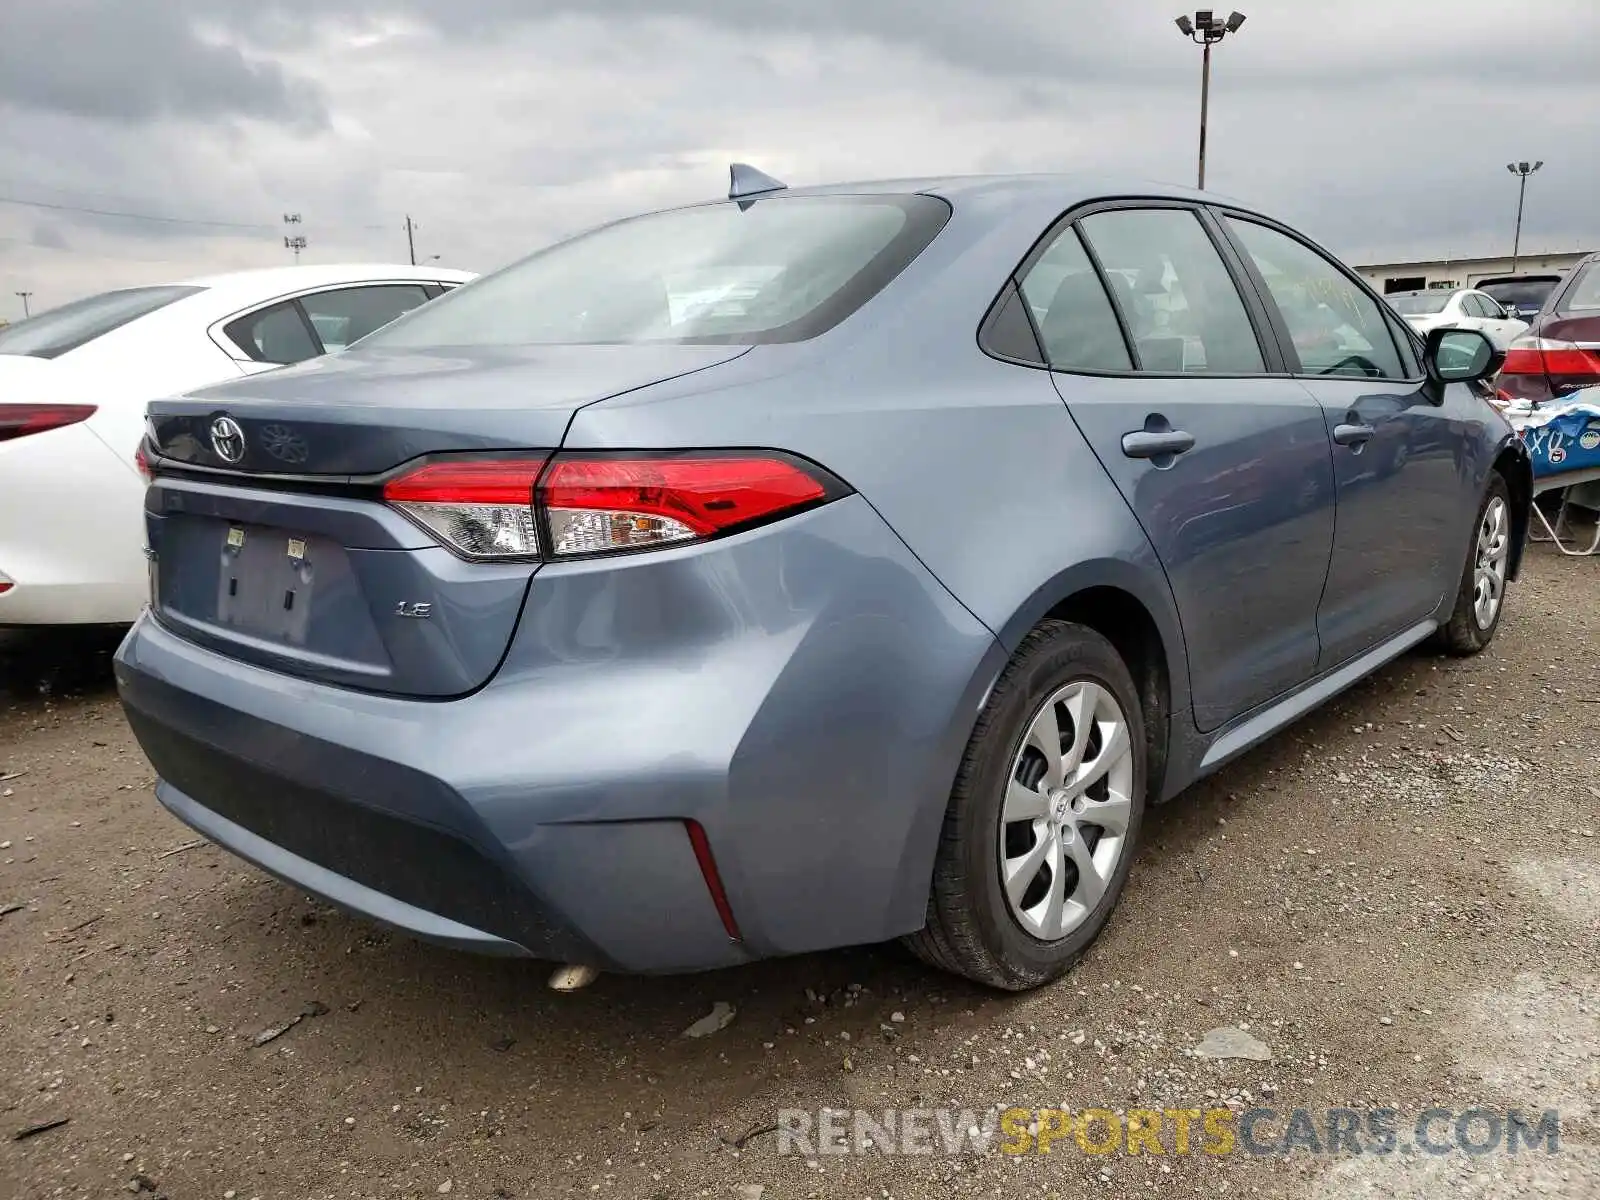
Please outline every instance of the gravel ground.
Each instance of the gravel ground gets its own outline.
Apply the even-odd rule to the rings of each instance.
[[[141,1194],[191,1198],[615,1195],[653,1197],[1195,1196],[1400,1197],[1600,1196],[1600,610],[1600,565],[1535,550],[1493,648],[1468,662],[1411,655],[1155,814],[1119,915],[1069,980],[1030,997],[999,997],[930,973],[893,947],[867,948],[676,980],[607,978],[575,996],[548,993],[540,965],[475,959],[417,944],[334,912],[203,843],[162,811],[107,681],[107,638],[14,638],[0,645],[0,777],[0,857],[0,925],[1,1197]],[[1207,1108],[1398,1108],[1402,1138],[1426,1108],[1561,1111],[1560,1153],[1086,1155],[1068,1138],[1048,1156],[783,1153],[769,1126],[784,1108]],[[1270,1061],[1200,1059],[1190,1053],[1210,1028],[1243,1027],[1270,1049]],[[720,1000],[735,1009],[731,1024],[700,1040],[681,1035]],[[18,1141],[14,1134],[59,1119],[67,1123]]]

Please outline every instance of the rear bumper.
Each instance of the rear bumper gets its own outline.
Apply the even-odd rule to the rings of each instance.
[[[949,785],[983,698],[1005,657],[991,634],[937,583],[858,496],[785,522],[710,545],[619,560],[550,566],[539,573],[504,665],[483,690],[452,702],[412,701],[319,685],[228,658],[183,639],[145,616],[117,653],[117,683],[133,729],[159,773],[159,799],[184,821],[265,870],[351,910],[443,944],[642,972],[712,969],[761,957],[885,939],[920,927]],[[704,827],[741,936],[727,936],[686,831],[690,818]]]

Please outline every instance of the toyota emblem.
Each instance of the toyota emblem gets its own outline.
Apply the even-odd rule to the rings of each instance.
[[[245,456],[245,440],[243,431],[237,422],[229,416],[223,415],[215,418],[210,425],[210,438],[212,447],[217,456],[228,464],[239,464]]]

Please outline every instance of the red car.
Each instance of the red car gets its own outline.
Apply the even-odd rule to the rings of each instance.
[[[1524,399],[1537,403],[1559,398],[1579,389],[1600,386],[1600,251],[1586,257],[1553,289],[1525,335],[1511,343],[1498,383],[1503,398]]]

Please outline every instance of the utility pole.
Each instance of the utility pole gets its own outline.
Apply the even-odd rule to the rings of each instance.
[[[1545,163],[1541,160],[1531,163],[1524,161],[1507,164],[1507,171],[1519,177],[1519,195],[1514,240],[1512,274],[1517,272],[1520,247],[1520,237],[1526,188],[1528,177],[1542,168]]]
[[[27,319],[31,314],[29,301],[33,291],[17,291],[15,294],[21,299],[24,310],[24,318]]]
[[[1215,15],[1214,10],[1198,10],[1192,18],[1186,15],[1175,19],[1180,32],[1203,47],[1203,57],[1198,166],[1198,188],[1203,190],[1205,186],[1206,151],[1212,46],[1220,42],[1229,34],[1237,32],[1246,19],[1245,15],[1234,10],[1226,20]]]
[[[409,257],[411,265],[416,265],[416,258],[413,233],[414,229],[414,225],[411,217],[407,213],[405,227],[407,236]]]
[[[298,265],[300,253],[307,248],[308,242],[306,237],[302,235],[284,236],[283,242],[284,247],[292,250],[296,265]],[[302,215],[297,212],[283,214],[283,221],[286,226],[297,226],[302,224]]]

